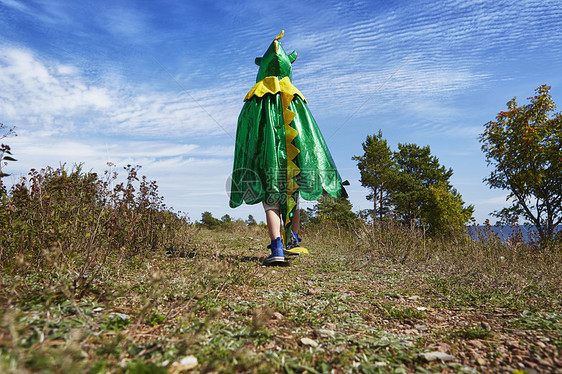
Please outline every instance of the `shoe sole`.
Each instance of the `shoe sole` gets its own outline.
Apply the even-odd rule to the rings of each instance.
[[[306,248],[302,247],[298,246],[300,247],[295,247],[291,249],[285,250],[283,251],[287,253],[286,254],[294,256],[294,255],[305,254],[309,254],[308,250]]]
[[[285,262],[285,258],[282,256],[275,256],[273,257],[269,257],[265,259],[264,263],[268,265],[270,264],[279,263],[283,263]]]
[[[292,257],[300,255],[300,253],[296,253],[285,251],[287,252],[284,252],[285,257]]]

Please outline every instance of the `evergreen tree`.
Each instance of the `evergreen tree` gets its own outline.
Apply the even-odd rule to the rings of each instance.
[[[220,226],[221,222],[220,220],[214,217],[213,217],[211,212],[206,211],[202,213],[201,222],[200,220],[201,225],[205,226],[210,229],[214,229]]]
[[[388,203],[388,184],[392,178],[395,164],[392,156],[392,152],[388,145],[386,140],[382,138],[382,130],[380,130],[376,136],[369,135],[366,140],[362,145],[364,152],[363,156],[355,156],[351,159],[356,160],[361,174],[361,182],[362,186],[369,188],[370,192],[366,199],[373,201],[373,210],[372,217],[375,218],[378,210],[378,214],[381,219],[387,211]]]
[[[247,221],[246,219],[246,224],[249,226],[256,226],[257,224],[257,223],[254,218],[253,215],[250,214],[248,217]]]
[[[430,187],[440,182],[444,183],[447,189],[450,189],[449,179],[453,173],[452,169],[447,169],[439,164],[438,158],[431,155],[430,146],[420,147],[415,144],[399,144],[397,153],[395,151],[393,156],[395,161],[396,172],[392,174],[392,181],[390,182],[391,196],[391,200],[394,206],[394,211],[402,221],[407,222],[420,219],[424,214],[424,210],[432,198]]]
[[[352,205],[347,197],[334,198],[325,193],[318,201],[318,202],[311,211],[311,215],[310,222],[313,224],[329,224],[349,228],[353,227],[357,222],[357,216],[352,211]]]
[[[401,221],[410,224],[427,225],[431,234],[445,234],[464,229],[464,225],[470,220],[473,212],[473,206],[465,207],[461,196],[451,185],[449,181],[453,173],[452,169],[448,169],[440,164],[438,158],[432,155],[429,146],[421,147],[415,144],[399,144],[396,152],[391,151],[379,130],[378,136],[368,136],[363,148],[365,152],[363,156],[353,156],[354,160],[358,161],[358,167],[361,172],[361,184],[371,190],[366,199],[374,200],[380,218],[390,210]]]

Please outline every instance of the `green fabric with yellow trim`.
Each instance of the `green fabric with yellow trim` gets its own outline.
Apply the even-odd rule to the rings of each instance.
[[[263,201],[269,205],[279,204],[284,230],[284,238],[291,231],[292,221],[299,195],[304,199],[311,201],[319,199],[324,191],[334,197],[347,196],[339,174],[321,133],[300,92],[291,84],[292,64],[296,58],[296,52],[287,55],[278,40],[282,37],[283,32],[270,45],[263,57],[255,59],[260,68],[256,80],[256,84],[249,93],[239,116],[238,121],[230,197],[230,205],[233,209],[244,203],[255,204]]]

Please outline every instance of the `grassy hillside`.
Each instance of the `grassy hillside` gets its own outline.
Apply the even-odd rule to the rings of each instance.
[[[542,253],[518,243],[449,241],[445,243],[424,240],[418,232],[392,225],[383,230],[363,226],[348,232],[329,227],[301,233],[311,254],[292,259],[288,266],[262,267],[268,242],[264,228],[235,224],[213,231],[186,224],[175,228],[182,240],[139,255],[111,252],[100,267],[93,264],[77,278],[81,256],[68,257],[57,243],[43,253],[42,267],[31,267],[28,259],[21,259],[4,268],[1,276],[0,317],[0,372],[90,373],[269,372],[303,373],[468,372],[562,372],[561,252]],[[430,352],[444,353],[434,361]]]

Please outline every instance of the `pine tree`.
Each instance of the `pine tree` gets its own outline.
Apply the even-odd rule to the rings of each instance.
[[[388,145],[386,140],[382,138],[382,130],[380,130],[376,136],[367,136],[366,140],[362,145],[364,152],[363,156],[355,156],[351,159],[356,160],[361,174],[361,182],[362,186],[369,188],[370,192],[366,199],[373,201],[373,211],[372,216],[374,220],[378,212],[379,218],[382,219],[388,209],[388,185],[391,179],[395,164],[392,157],[392,152]]]

